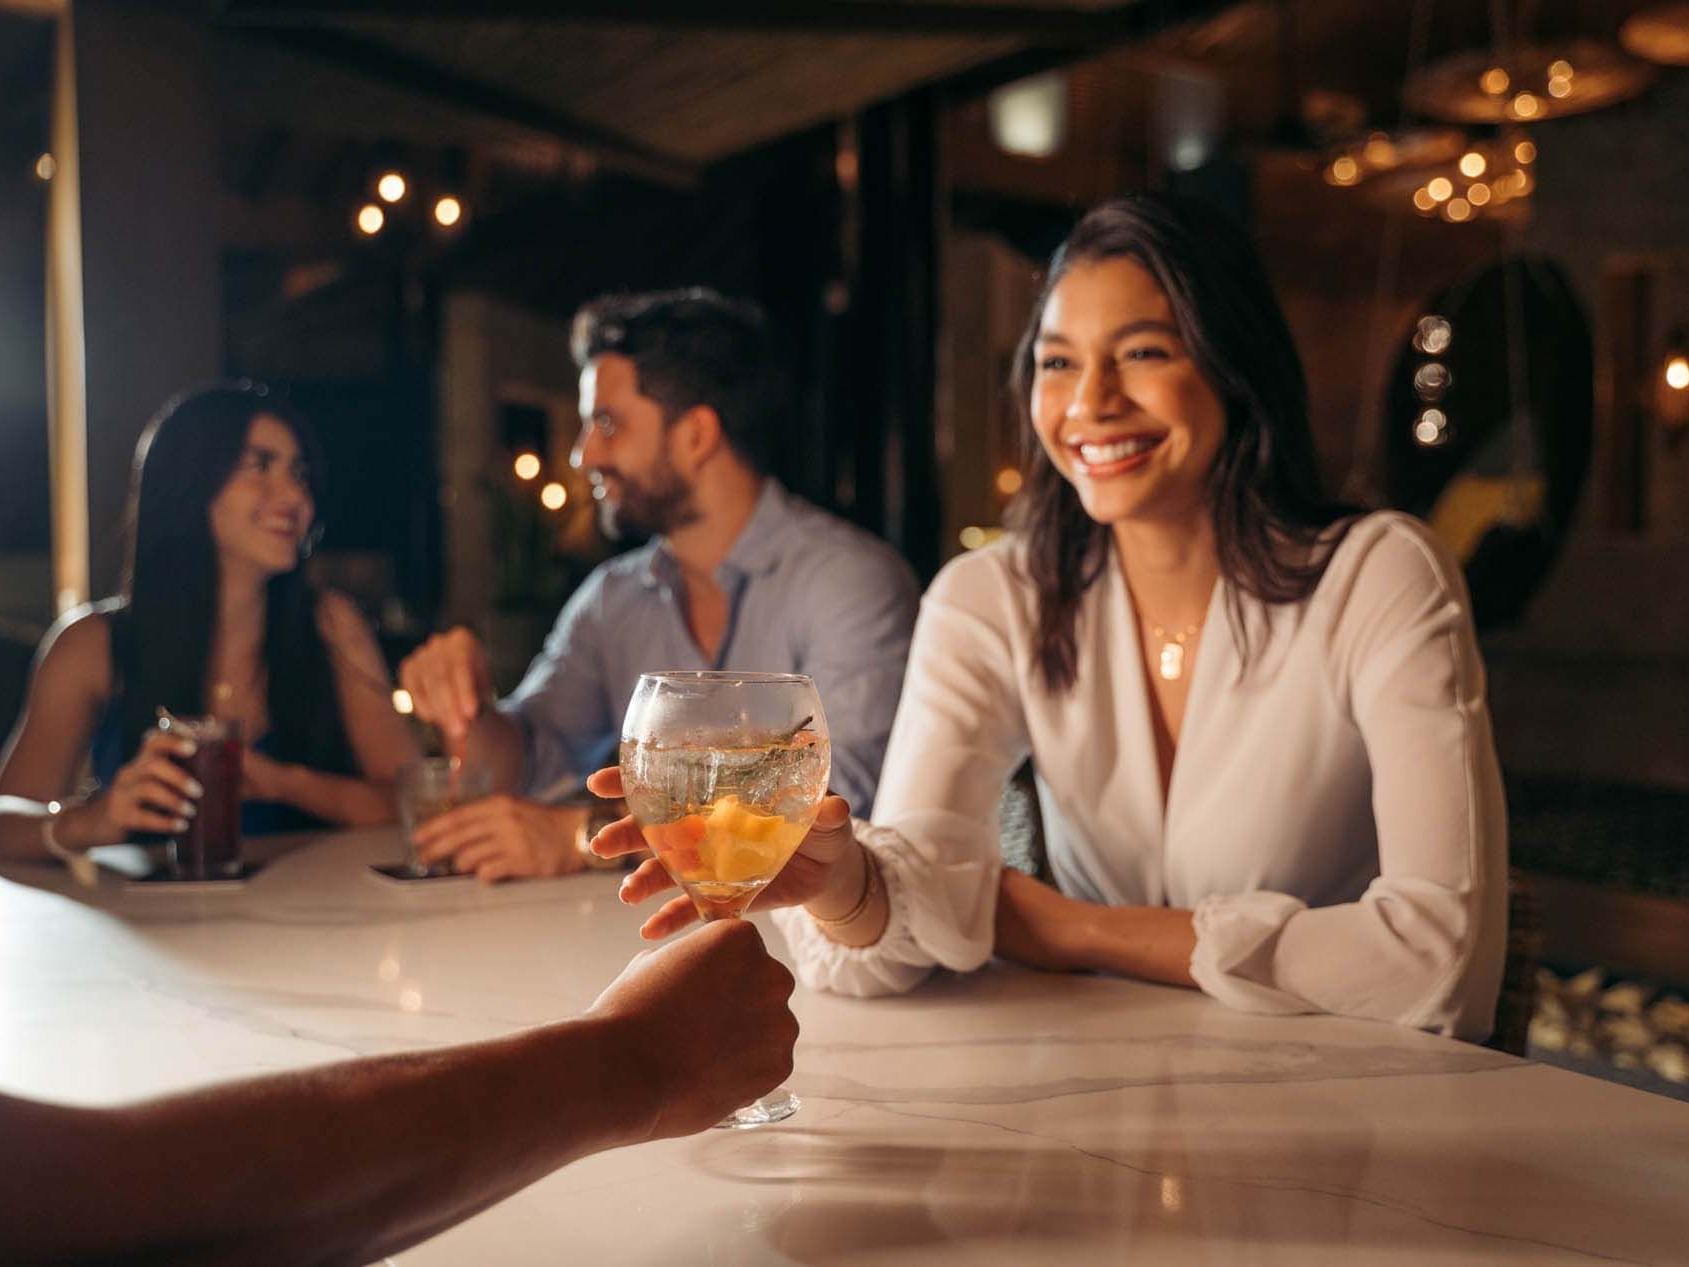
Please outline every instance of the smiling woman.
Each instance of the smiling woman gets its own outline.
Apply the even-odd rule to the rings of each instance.
[[[1108,204],[1086,215],[1054,258],[1016,360],[1015,393],[1038,444],[1021,492],[1017,532],[951,561],[924,597],[871,824],[853,827],[835,805],[782,873],[802,879],[774,896],[805,906],[778,916],[806,983],[855,994],[909,989],[935,967],[973,970],[994,954],[1048,970],[1107,972],[1198,988],[1235,1007],[1268,1012],[1328,1011],[1480,1038],[1490,1029],[1503,955],[1505,820],[1470,609],[1457,566],[1419,523],[1399,514],[1359,515],[1324,499],[1315,474],[1301,363],[1256,254],[1236,223],[1198,204],[1146,194]],[[1032,758],[1052,884],[1003,868],[996,835],[1004,782]],[[623,886],[636,899],[661,887],[650,863]]]
[[[243,383],[192,392],[169,403],[148,425],[137,448],[129,518],[129,550],[123,595],[69,615],[49,634],[37,659],[26,708],[0,762],[0,795],[23,799],[0,817],[0,853],[23,856],[87,848],[148,833],[181,831],[203,791],[170,754],[176,741],[153,727],[158,710],[238,722],[252,743],[244,758],[242,830],[247,834],[304,827],[320,822],[373,823],[393,816],[386,784],[415,751],[400,719],[392,712],[386,672],[372,636],[348,599],[311,589],[299,567],[316,536],[321,466],[307,422],[259,385]],[[78,799],[74,781],[86,756],[99,790]]]

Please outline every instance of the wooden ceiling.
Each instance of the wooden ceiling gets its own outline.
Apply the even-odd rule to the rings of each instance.
[[[584,147],[609,164],[647,176],[685,180],[703,167],[800,129],[837,119],[920,86],[977,73],[996,83],[1022,69],[1135,39],[1182,15],[1220,9],[1213,0],[800,0],[562,0],[222,0],[215,8],[220,25],[240,38],[238,81],[250,86],[272,118],[290,76],[259,72],[253,61],[285,51],[403,94],[420,95],[479,120],[525,132],[529,139]],[[349,84],[296,101],[291,113],[357,115],[341,102]],[[378,110],[367,86],[356,93],[364,118],[410,124],[393,101]]]

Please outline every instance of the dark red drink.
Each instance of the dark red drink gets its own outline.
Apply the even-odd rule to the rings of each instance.
[[[172,868],[179,879],[213,879],[237,874],[241,868],[240,797],[242,778],[242,752],[239,723],[209,717],[185,719],[171,717],[160,722],[161,727],[193,741],[197,747],[190,757],[173,756],[203,788],[195,814],[189,818],[186,831],[171,841]]]

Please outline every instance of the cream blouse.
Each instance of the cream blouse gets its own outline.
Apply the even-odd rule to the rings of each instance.
[[[1247,664],[1227,617],[1226,584],[1217,585],[1203,628],[1165,808],[1129,591],[1115,559],[1083,598],[1076,623],[1080,675],[1072,692],[1052,696],[1033,675],[1036,600],[1012,538],[952,561],[924,597],[872,824],[857,831],[879,861],[890,899],[890,924],[876,945],[853,950],[829,940],[800,908],[777,913],[806,985],[858,995],[909,990],[936,966],[967,972],[990,958],[999,872],[997,808],[1006,779],[1029,753],[1035,765],[1050,866],[1062,893],[1094,903],[1192,908],[1197,939],[1190,972],[1205,992],[1234,1008],[1274,1013],[1323,1012],[1374,1018],[1477,1040],[1490,1031],[1505,944],[1505,810],[1469,605],[1457,565],[1416,519],[1386,511],[1359,520],[1338,548],[1314,593],[1302,604],[1273,606],[1242,597]]]

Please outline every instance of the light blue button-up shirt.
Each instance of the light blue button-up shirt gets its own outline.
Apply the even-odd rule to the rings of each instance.
[[[679,570],[661,538],[598,566],[571,597],[520,684],[498,707],[525,731],[527,793],[542,800],[564,795],[601,765],[614,763],[624,711],[641,674],[646,671],[727,669],[804,673],[815,679],[831,734],[833,787],[861,817],[869,815],[899,695],[920,590],[910,567],[888,544],[796,497],[768,478],[751,518],[714,576],[729,600],[728,621],[716,660],[707,660],[687,628]]]

